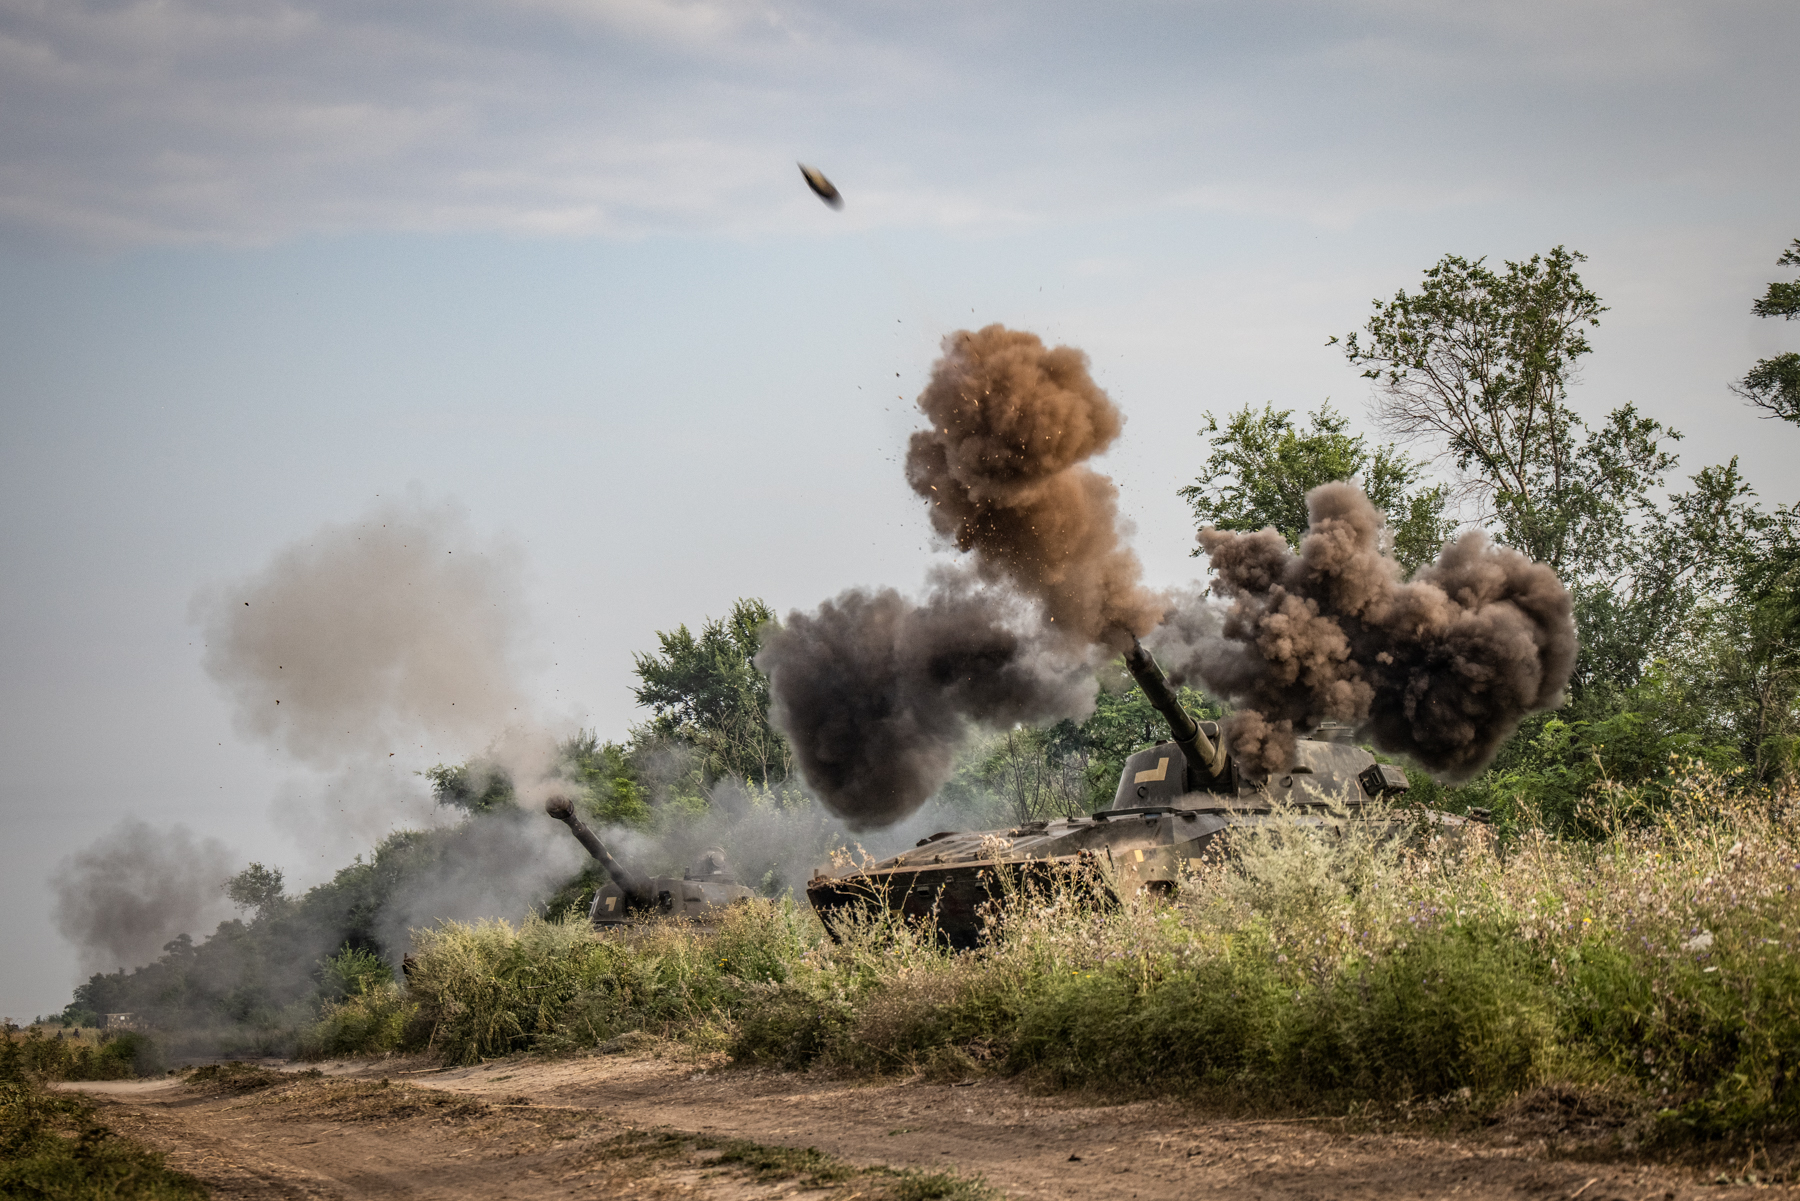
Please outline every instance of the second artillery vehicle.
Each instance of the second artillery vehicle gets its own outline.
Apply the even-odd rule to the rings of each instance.
[[[738,882],[731,873],[722,850],[709,851],[679,878],[668,876],[644,876],[620,863],[586,824],[581,821],[571,800],[558,796],[546,802],[546,812],[566,824],[575,837],[609,876],[609,881],[596,892],[589,915],[595,927],[621,926],[643,918],[672,917],[702,920],[719,916],[726,908],[755,898],[754,890]]]
[[[1171,737],[1127,758],[1111,806],[1089,816],[1030,822],[1007,830],[933,833],[907,852],[840,875],[819,874],[807,886],[808,897],[828,928],[849,911],[878,914],[884,909],[936,927],[940,936],[954,947],[973,947],[981,936],[983,907],[1002,894],[1001,872],[1043,878],[1060,867],[1066,870],[1105,862],[1118,886],[1172,894],[1184,868],[1200,860],[1209,844],[1227,829],[1265,823],[1279,806],[1299,811],[1300,820],[1324,825],[1333,813],[1359,817],[1365,803],[1404,794],[1409,784],[1401,768],[1376,762],[1366,750],[1330,736],[1298,739],[1293,768],[1279,776],[1261,777],[1245,772],[1225,749],[1216,723],[1197,721],[1181,706],[1149,653],[1135,641],[1124,662],[1148,700],[1169,723]],[[1461,825],[1461,819],[1437,814],[1438,822]]]

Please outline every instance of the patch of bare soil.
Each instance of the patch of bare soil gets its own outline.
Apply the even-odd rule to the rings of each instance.
[[[662,1128],[589,1107],[541,1105],[524,1092],[429,1088],[368,1074],[285,1072],[263,1065],[210,1065],[177,1081],[63,1085],[93,1094],[114,1130],[166,1154],[169,1165],[199,1178],[217,1197],[234,1199],[392,1197],[459,1198],[637,1197],[751,1201],[803,1195],[837,1201],[985,1201],[996,1194],[976,1182],[941,1171],[919,1172],[837,1161],[812,1150],[765,1146],[741,1140]]]
[[[1618,1148],[1619,1115],[1553,1091],[1523,1099],[1492,1128],[1444,1137],[1312,1121],[1229,1120],[1164,1100],[1096,1104],[1066,1095],[1036,1095],[1019,1082],[863,1081],[735,1068],[638,1052],[555,1061],[516,1059],[448,1071],[414,1063],[321,1065],[322,1076],[267,1068],[231,1069],[150,1090],[80,1086],[105,1100],[110,1125],[168,1154],[170,1166],[201,1177],[223,1198],[406,1196],[437,1198],[673,1197],[715,1199],[798,1197],[978,1198],[974,1177],[1009,1198],[1191,1198],[1569,1198],[1584,1201],[1661,1201],[1769,1196],[1761,1182],[1717,1184],[1717,1166],[1703,1172],[1635,1160]]]

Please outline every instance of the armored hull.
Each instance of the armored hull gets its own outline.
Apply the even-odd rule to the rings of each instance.
[[[937,833],[921,841],[910,851],[842,875],[814,877],[806,892],[829,929],[848,906],[867,911],[885,909],[932,925],[948,944],[964,948],[976,945],[982,926],[981,906],[1001,895],[1009,885],[1070,873],[1097,888],[1174,893],[1184,869],[1198,863],[1224,831],[1266,823],[1278,806],[1293,811],[1295,821],[1322,826],[1344,821],[1379,821],[1397,827],[1385,807],[1365,817],[1365,804],[1404,789],[1404,777],[1354,746],[1301,739],[1294,771],[1266,781],[1223,780],[1218,790],[1178,791],[1186,764],[1180,748],[1167,742],[1132,755],[1123,771],[1118,795],[1131,801],[1081,817],[1063,818],[994,831]]]
[[[691,870],[680,877],[648,877],[645,882],[650,900],[647,904],[632,905],[623,888],[612,882],[597,890],[590,909],[590,918],[595,926],[601,928],[625,925],[648,918],[673,917],[703,922],[720,918],[728,907],[756,898],[754,890],[723,874],[697,874]]]

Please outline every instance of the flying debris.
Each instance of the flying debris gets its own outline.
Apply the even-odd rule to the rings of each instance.
[[[842,209],[843,200],[836,187],[817,169],[801,162],[799,167],[809,187],[827,204],[834,209]]]

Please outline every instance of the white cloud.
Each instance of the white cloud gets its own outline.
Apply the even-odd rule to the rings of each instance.
[[[1437,3],[1367,0],[1360,4],[1042,5],[679,3],[668,0],[446,0],[428,5],[307,0],[0,0],[0,227],[14,236],[106,244],[276,241],[317,231],[486,229],[551,236],[634,235],[664,231],[750,235],[817,227],[817,213],[791,167],[796,156],[827,164],[851,197],[846,223],[1000,227],[1166,206],[1274,208],[1334,226],[1394,206],[1443,205],[1545,187],[1761,173],[1785,182],[1794,172],[1771,148],[1796,115],[1780,48],[1800,36],[1800,19],[1789,4]]]

